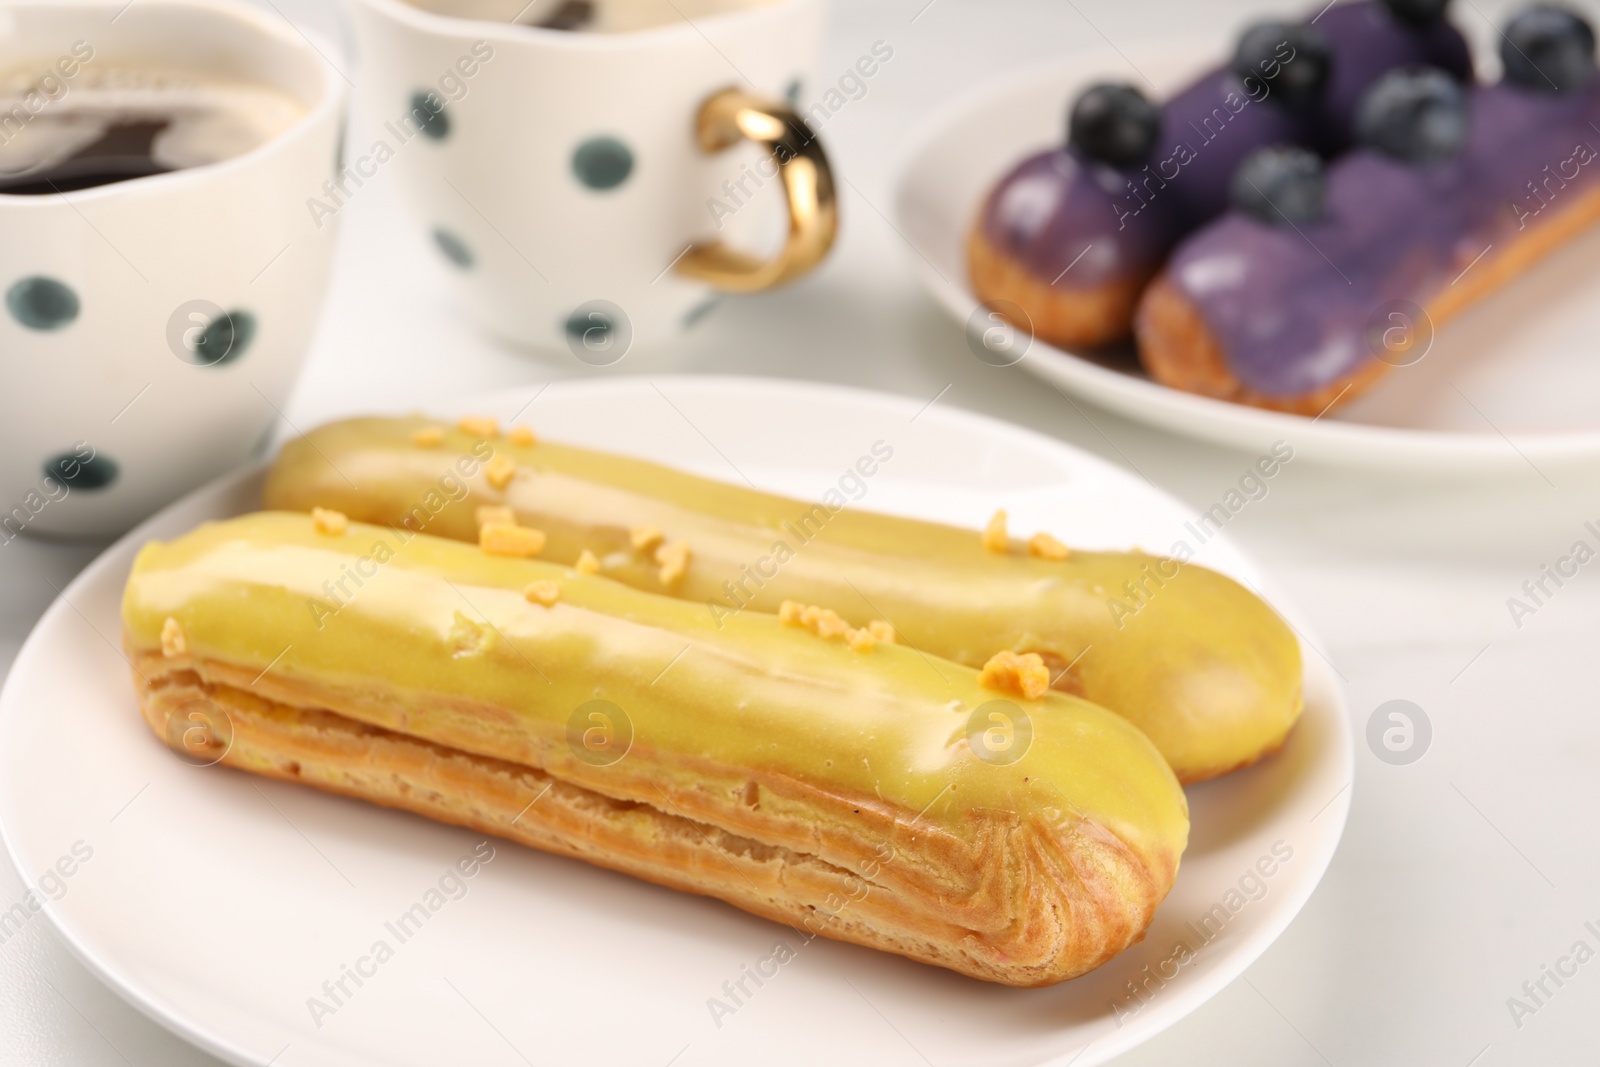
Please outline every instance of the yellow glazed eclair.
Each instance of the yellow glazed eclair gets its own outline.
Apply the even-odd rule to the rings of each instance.
[[[1000,651],[1040,654],[1056,689],[1085,697],[1132,720],[1150,737],[1185,783],[1207,779],[1249,764],[1280,747],[1302,709],[1302,664],[1296,635],[1266,603],[1231,579],[1197,565],[1140,553],[1070,551],[1049,537],[1010,538],[1000,523],[981,536],[974,531],[820,503],[813,505],[679,472],[656,464],[535,439],[525,428],[501,432],[492,420],[470,419],[453,428],[418,418],[364,418],[332,423],[286,445],[268,477],[265,506],[302,512],[321,505],[358,519],[463,540],[479,539],[481,510],[510,509],[502,518],[541,532],[540,559],[588,567],[631,586],[696,602],[707,617],[722,623],[747,609],[775,613],[786,601],[833,610],[855,627],[886,619],[914,649],[979,668]]]
[[[716,624],[701,607],[549,563],[494,555],[468,544],[332,518],[270,512],[203,526],[173,542],[146,544],[135,562],[123,599],[124,639],[147,723],[184,755],[413,811],[711,897],[805,931],[886,950],[987,980],[1031,987],[1087,972],[1139,939],[1173,881],[1188,834],[1187,800],[1164,759],[1134,726],[1090,702],[1052,691],[1034,699],[982,686],[979,672],[890,643],[830,639],[754,611]],[[346,573],[362,577],[355,595],[334,606],[324,587]]]

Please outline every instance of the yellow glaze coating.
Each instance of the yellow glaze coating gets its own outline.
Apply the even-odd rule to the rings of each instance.
[[[1169,770],[1145,737],[1118,716],[1064,693],[1016,703],[1028,713],[1034,740],[1023,758],[1004,768],[981,761],[966,740],[972,710],[1001,695],[978,686],[977,672],[885,643],[867,657],[753,611],[717,626],[700,605],[646,593],[554,564],[489,556],[463,543],[353,523],[343,535],[318,534],[304,514],[261,513],[201,527],[175,541],[144,546],[126,585],[122,621],[131,647],[160,649],[166,620],[177,619],[193,659],[263,672],[279,686],[326,691],[357,704],[376,678],[400,696],[360,717],[416,736],[444,738],[446,708],[458,700],[515,710],[515,721],[471,727],[504,732],[480,754],[582,772],[566,746],[568,719],[587,700],[610,700],[631,719],[635,749],[768,771],[883,800],[915,814],[938,801],[941,819],[976,810],[1068,809],[1110,830],[1156,867],[1175,867],[1187,835],[1187,802]],[[527,602],[523,590],[537,580],[558,582],[562,595],[551,608]],[[361,570],[372,574],[342,602],[324,586]]]
[[[477,539],[476,507],[510,505],[521,523],[547,532],[546,560],[571,565],[587,549],[601,560],[605,577],[693,602],[714,632],[753,611],[776,612],[784,599],[831,608],[857,628],[885,618],[910,647],[978,669],[999,651],[1041,654],[1061,690],[1077,693],[1132,720],[1152,739],[1183,781],[1198,781],[1250,763],[1280,746],[1300,712],[1302,664],[1295,634],[1268,605],[1234,581],[1205,568],[1139,553],[1074,551],[1060,560],[986,550],[979,531],[800,502],[671,470],[652,463],[544,441],[527,448],[447,430],[442,448],[422,449],[411,442],[422,418],[364,418],[329,424],[286,446],[269,478],[264,503],[279,509],[335,508],[356,520],[393,525],[465,541]],[[633,550],[630,531],[652,526],[693,553],[687,572],[667,588],[650,556]],[[496,456],[510,456],[520,473],[502,491],[490,483],[483,468]]]

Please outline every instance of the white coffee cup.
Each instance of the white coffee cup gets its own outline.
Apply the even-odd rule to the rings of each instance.
[[[68,192],[0,197],[0,551],[21,532],[97,536],[126,528],[182,493],[238,465],[267,441],[302,364],[326,292],[335,230],[308,217],[304,197],[336,169],[345,84],[309,42],[282,20],[224,0],[72,0],[0,4],[0,69],[40,79],[18,109],[0,115],[0,137],[26,137],[46,128],[37,117],[106,72],[155,71],[159,76],[267,87],[286,94],[296,119],[267,143],[229,159]]]
[[[359,55],[357,103],[361,136],[349,147],[350,172],[323,200],[322,212],[337,212],[369,181],[395,181],[419,230],[437,247],[463,306],[486,331],[520,344],[566,351],[591,364],[612,364],[628,350],[668,341],[690,328],[715,293],[763,290],[801,275],[824,257],[834,238],[837,220],[832,177],[820,144],[787,103],[811,77],[824,26],[825,0],[679,0],[667,6],[668,22],[629,32],[574,32],[510,23],[528,0],[427,0],[442,15],[403,0],[349,0]],[[782,247],[771,257],[758,256],[750,239],[766,229]],[[596,0],[599,10],[646,7],[638,0]]]

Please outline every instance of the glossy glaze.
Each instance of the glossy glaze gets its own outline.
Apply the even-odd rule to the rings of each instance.
[[[1267,225],[1233,212],[1180,245],[1169,268],[1170,279],[1197,307],[1240,383],[1266,396],[1293,397],[1347,378],[1375,360],[1366,335],[1369,321],[1385,303],[1401,299],[1425,307],[1471,265],[1477,271],[1493,265],[1487,259],[1473,264],[1488,248],[1499,256],[1525,234],[1596,188],[1600,167],[1600,81],[1567,95],[1532,92],[1504,84],[1472,90],[1470,139],[1458,158],[1432,166],[1416,166],[1358,149],[1330,168],[1325,219],[1296,229]]]
[[[613,702],[633,725],[629,768],[652,767],[659,780],[694,779],[697,764],[786,776],[836,795],[874,797],[907,816],[940,801],[940,824],[959,836],[967,813],[1009,811],[1025,817],[1065,811],[1096,821],[1165,870],[1175,863],[1187,833],[1186,803],[1175,779],[1150,742],[1126,721],[1088,702],[1054,692],[1035,702],[1014,698],[1030,719],[1033,739],[1022,758],[1006,767],[983,762],[966,740],[972,710],[1003,695],[979,687],[975,671],[894,645],[859,653],[752,611],[717,626],[699,605],[646,593],[549,563],[490,557],[468,544],[354,523],[341,535],[320,534],[304,514],[263,513],[201,527],[173,542],[147,544],[135,562],[122,602],[126,639],[135,650],[159,648],[166,619],[176,619],[199,669],[221,664],[252,674],[270,669],[273,686],[335,694],[381,725],[449,744],[493,729],[502,738],[489,754],[580,777],[598,773],[568,756],[568,723],[577,708],[595,698]],[[559,582],[562,596],[552,608],[528,602],[521,592],[534,579]],[[348,600],[329,593],[328,586],[352,571],[367,575]]]
[[[1119,169],[1084,159],[1072,148],[1057,148],[1026,159],[1002,179],[984,205],[979,225],[990,244],[1016,258],[1035,276],[1069,289],[1094,290],[1121,279],[1149,277],[1183,236],[1228,210],[1228,185],[1239,163],[1254,149],[1277,143],[1294,143],[1329,153],[1347,148],[1357,100],[1369,85],[1389,70],[1418,62],[1443,67],[1465,80],[1471,78],[1471,58],[1461,33],[1444,21],[1419,31],[1398,23],[1377,0],[1361,0],[1328,8],[1314,23],[1327,36],[1333,56],[1328,83],[1316,107],[1297,113],[1280,106],[1268,83],[1247,87],[1226,67],[1209,71],[1164,104],[1161,147],[1144,167]]]
[[[1301,664],[1297,639],[1272,609],[1240,585],[1212,571],[1137,553],[1075,552],[1064,562],[1031,558],[1019,542],[1005,555],[984,550],[977,531],[801,502],[671,470],[652,463],[546,442],[525,448],[447,430],[439,448],[419,448],[410,438],[426,420],[373,418],[336,422],[286,446],[267,481],[266,506],[300,510],[329,506],[360,520],[395,524],[466,541],[476,538],[476,506],[509,504],[523,522],[549,534],[543,558],[572,565],[586,548],[601,559],[606,576],[639,588],[685,599],[714,627],[753,611],[775,612],[785,598],[832,608],[858,627],[884,617],[916,648],[976,668],[1001,649],[1045,654],[1081,694],[1131,719],[1148,733],[1185,781],[1207,777],[1249,762],[1280,743],[1301,710]],[[647,524],[687,543],[693,558],[682,582],[663,588],[654,562],[629,544],[629,530]],[[492,452],[513,457],[520,473],[502,492],[480,470]],[[1128,593],[1128,582],[1144,587],[1143,606]]]
[[[1465,84],[1473,79],[1474,69],[1470,48],[1460,31],[1446,19],[1418,29],[1399,24],[1381,3],[1358,2],[1337,4],[1316,18],[1313,23],[1328,37],[1336,57],[1318,107],[1309,118],[1308,146],[1328,155],[1348,149],[1354,141],[1353,124],[1358,103],[1368,87],[1389,71],[1420,64],[1442,68]]]

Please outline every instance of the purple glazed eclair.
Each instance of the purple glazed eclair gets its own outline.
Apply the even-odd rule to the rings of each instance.
[[[1358,110],[1363,144],[1326,168],[1313,156],[1271,149],[1245,162],[1238,175],[1235,209],[1182,243],[1144,298],[1137,318],[1141,361],[1156,380],[1176,388],[1272,409],[1315,414],[1358,395],[1389,369],[1420,359],[1433,328],[1518,275],[1535,261],[1600,218],[1600,79],[1595,78],[1595,34],[1583,19],[1564,9],[1538,6],[1514,18],[1502,37],[1506,79],[1495,85],[1463,90],[1437,71],[1397,71],[1373,87]]]
[[[1329,153],[1349,145],[1356,103],[1373,82],[1395,68],[1426,62],[1470,80],[1471,61],[1465,40],[1442,16],[1446,0],[1359,0],[1335,5],[1305,24],[1262,22],[1244,32],[1231,63],[1205,74],[1158,109],[1131,87],[1105,84],[1091,87],[1073,105],[1067,144],[1032,156],[1005,175],[988,195],[968,241],[969,269],[975,292],[986,305],[1019,308],[1031,333],[1059,346],[1096,346],[1127,339],[1141,292],[1180,239],[1227,210],[1229,182],[1242,159],[1263,146],[1289,142]]]

